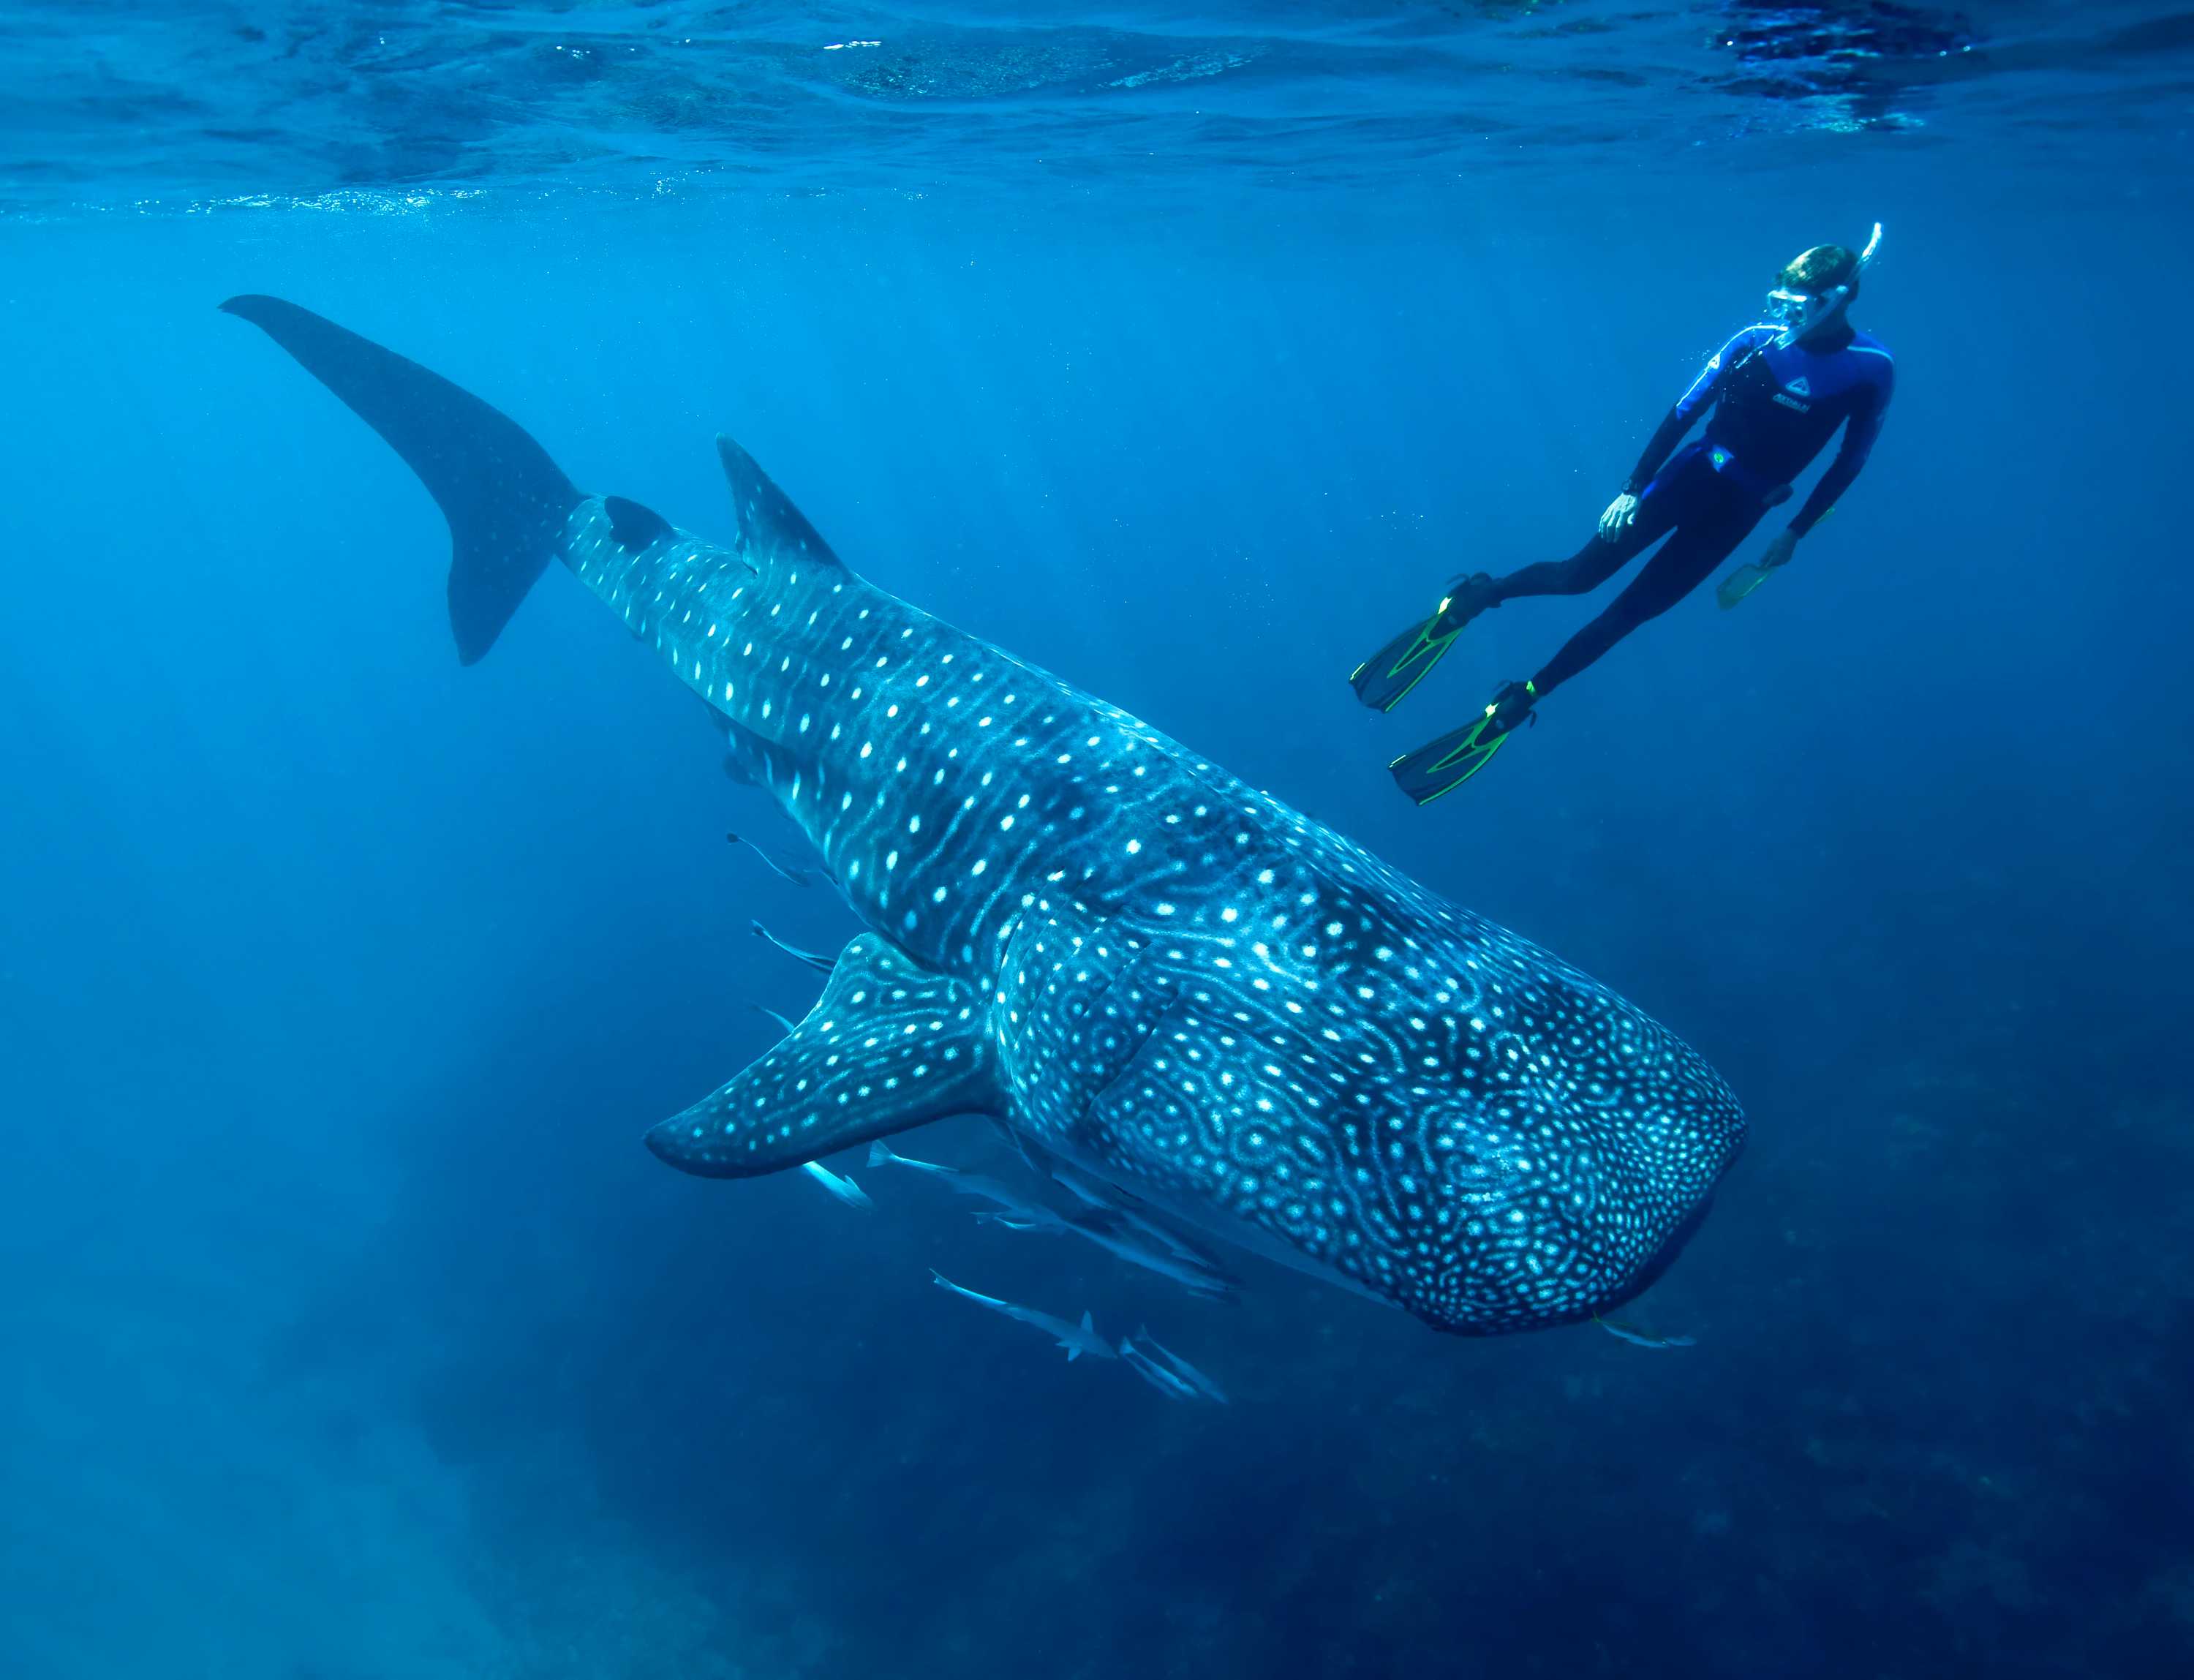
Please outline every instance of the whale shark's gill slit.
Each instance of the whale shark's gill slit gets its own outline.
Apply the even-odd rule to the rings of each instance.
[[[449,522],[453,546],[447,593],[451,621],[462,663],[471,665],[484,656],[554,555],[568,515],[585,498],[537,442],[506,415],[427,369],[290,302],[249,294],[226,301],[220,308],[257,325],[389,443],[428,488]]]

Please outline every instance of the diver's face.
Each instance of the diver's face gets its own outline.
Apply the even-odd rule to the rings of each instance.
[[[1793,342],[1803,342],[1823,333],[1841,318],[1844,298],[1841,287],[1822,292],[1803,291],[1780,286],[1768,296],[1772,317],[1784,327]]]

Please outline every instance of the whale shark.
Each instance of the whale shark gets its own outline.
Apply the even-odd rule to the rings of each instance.
[[[711,542],[629,498],[582,492],[515,421],[422,366],[290,302],[246,295],[221,307],[261,328],[402,456],[439,505],[452,532],[447,606],[461,662],[482,659],[543,572],[560,561],[713,710],[735,773],[768,791],[813,846],[865,929],[836,955],[818,1001],[783,1039],[719,1088],[645,1134],[658,1157],[686,1173],[733,1178],[773,1173],[950,1115],[985,1114],[1055,1159],[1190,1225],[1405,1311],[1440,1331],[1485,1336],[1585,1320],[1632,1297],[1660,1274],[1697,1227],[1744,1139],[1745,1116],[1723,1079],[1680,1039],[1575,968],[1388,867],[1349,839],[1243,783],[1129,713],[943,622],[857,576],[743,448],[720,437],[735,534]]]

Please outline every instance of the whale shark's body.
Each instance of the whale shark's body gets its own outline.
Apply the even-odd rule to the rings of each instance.
[[[287,302],[248,296],[223,306],[261,326],[405,455],[440,503],[454,532],[449,603],[462,659],[480,659],[546,564],[560,560],[722,716],[736,766],[769,791],[816,846],[869,929],[841,953],[821,999],[793,1033],[720,1090],[648,1133],[655,1153],[686,1171],[734,1177],[772,1172],[951,1113],[988,1113],[1048,1152],[1198,1224],[1462,1333],[1496,1333],[1582,1319],[1634,1295],[1674,1256],[1743,1142],[1743,1116],[1720,1079],[1686,1045],[1582,974],[1393,871],[1348,841],[1227,774],[1129,715],[944,624],[854,576],[744,452],[720,439],[738,524],[729,546],[691,536],[632,502],[581,493],[514,423],[427,371]]]

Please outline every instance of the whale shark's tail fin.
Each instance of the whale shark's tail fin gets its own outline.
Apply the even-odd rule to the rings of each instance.
[[[447,589],[451,618],[462,663],[471,665],[484,656],[555,553],[566,519],[584,498],[534,440],[508,417],[445,379],[298,306],[269,296],[246,294],[224,302],[222,310],[256,324],[388,441],[419,476],[441,508],[451,531],[454,549]]]

